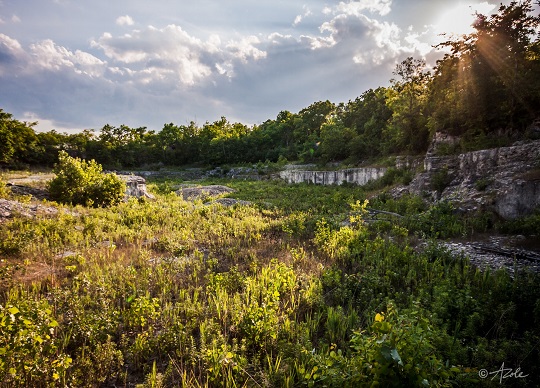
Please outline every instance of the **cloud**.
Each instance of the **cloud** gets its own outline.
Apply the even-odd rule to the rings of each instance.
[[[132,26],[134,23],[134,21],[131,16],[127,15],[123,15],[125,16],[121,16],[116,19],[116,24],[120,26]]]
[[[52,39],[37,41],[24,47],[16,39],[0,34],[0,83],[2,87],[0,106],[13,113],[18,112],[8,108],[16,106],[20,113],[29,112],[28,117],[37,117],[44,128],[54,127],[64,129],[86,127],[99,128],[107,122],[114,125],[147,126],[151,129],[159,129],[162,123],[218,119],[221,115],[248,124],[254,124],[275,116],[281,110],[298,111],[315,101],[328,99],[337,102],[353,99],[369,88],[387,85],[394,65],[408,56],[432,55],[424,32],[402,30],[385,17],[391,10],[391,0],[363,0],[309,8],[305,5],[292,26],[290,22],[298,10],[290,14],[289,23],[276,24],[261,34],[207,29],[200,35],[189,32],[186,27],[175,24],[140,27],[127,15],[117,18],[116,23],[126,28],[121,32],[99,30],[90,41],[90,48],[65,46]],[[127,11],[121,9],[116,15]]]
[[[31,66],[35,69],[54,71],[70,70],[77,74],[93,77],[97,77],[103,75],[107,63],[88,53],[78,50],[73,52],[61,46],[56,45],[52,40],[49,39],[30,45],[30,53],[32,57]]]
[[[18,41],[6,35],[0,33],[0,76],[5,75],[16,74],[18,71],[17,67],[21,66],[30,59],[23,49]]]
[[[259,49],[255,46],[261,43],[259,39],[255,36],[249,36],[241,38],[239,41],[230,41],[226,46],[228,53],[234,57],[241,60],[243,63],[247,63],[250,59],[255,61],[266,57],[266,52]]]
[[[55,130],[60,133],[78,133],[82,132],[85,128],[78,128],[71,126],[68,124],[53,120],[40,117],[39,115],[33,112],[26,111],[22,115],[22,120],[29,122],[37,122],[38,124],[33,128],[38,132],[47,132],[53,130]]]
[[[101,49],[112,62],[121,64],[133,71],[130,75],[136,78],[145,85],[153,82],[192,86],[207,79],[213,75],[226,75],[230,77],[234,74],[234,69],[238,64],[261,60],[266,56],[265,52],[257,47],[261,42],[256,36],[244,36],[237,40],[230,40],[223,46],[219,35],[212,35],[206,40],[202,40],[187,33],[182,27],[175,25],[169,25],[160,29],[150,26],[142,30],[135,30],[121,36],[114,36],[109,33],[105,33],[97,40],[91,42],[92,47]]]
[[[372,13],[376,13],[382,16],[386,15],[391,12],[391,8],[392,0],[359,0],[361,1],[340,2],[336,8],[336,12],[343,13],[349,15],[353,15],[358,16],[362,14],[366,10]]]
[[[305,18],[312,15],[312,11],[305,5],[303,7],[303,11],[305,11],[301,14],[296,16],[294,22],[293,21],[293,26],[296,26],[302,22],[304,18]]]
[[[20,23],[21,21],[21,20],[18,16],[14,14],[13,16],[12,14],[11,21],[14,23]]]

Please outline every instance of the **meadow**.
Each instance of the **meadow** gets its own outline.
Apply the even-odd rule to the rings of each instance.
[[[235,181],[213,180],[204,183],[226,184],[237,190],[230,197],[250,201],[251,205],[224,206],[201,200],[186,202],[172,190],[182,182],[162,179],[147,183],[156,200],[132,199],[107,208],[54,205],[61,209],[57,216],[29,218],[17,215],[0,223],[0,386],[65,387],[215,387],[224,387],[495,386],[501,381],[507,386],[533,386],[540,383],[540,281],[538,275],[522,271],[512,278],[506,271],[482,272],[463,257],[455,257],[437,244],[442,239],[504,230],[489,214],[458,215],[449,203],[429,205],[418,197],[391,198],[379,187],[288,185],[279,181]],[[367,209],[377,209],[402,215],[380,213],[375,216]],[[0,194],[5,198],[15,198],[6,187]]]

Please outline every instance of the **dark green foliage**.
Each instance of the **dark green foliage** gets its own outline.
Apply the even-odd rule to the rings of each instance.
[[[450,184],[453,178],[452,177],[448,169],[448,168],[445,167],[438,171],[433,174],[431,180],[431,188],[436,191],[440,193]]]
[[[124,182],[113,173],[103,174],[101,165],[97,164],[94,160],[87,161],[71,157],[63,151],[59,155],[59,161],[55,167],[54,172],[57,176],[48,183],[48,188],[51,198],[59,202],[75,205],[80,205],[98,207],[108,207],[119,203],[124,198],[126,186]]]
[[[0,166],[5,165],[15,165],[23,163],[30,163],[33,155],[42,151],[38,146],[38,141],[35,133],[32,128],[36,123],[21,122],[14,119],[12,115],[0,109]]]
[[[488,178],[481,178],[474,182],[475,188],[479,191],[485,191],[490,184],[492,183],[490,179]]]
[[[503,232],[511,234],[520,234],[530,236],[540,236],[540,210],[537,209],[533,214],[521,218],[516,220],[505,222],[507,223],[502,224],[501,228]]]
[[[158,201],[128,201],[112,209],[79,209],[85,214],[60,216],[53,219],[16,219],[0,225],[3,247],[2,257],[20,265],[2,266],[3,283],[0,316],[0,351],[10,356],[0,359],[0,378],[3,384],[36,386],[57,385],[88,386],[111,385],[218,386],[365,386],[377,382],[383,386],[458,385],[479,384],[478,369],[497,370],[502,363],[530,375],[522,383],[534,386],[538,384],[540,357],[537,347],[540,336],[540,281],[538,275],[519,273],[513,278],[503,271],[492,274],[475,269],[468,260],[449,253],[433,238],[415,246],[419,236],[444,237],[468,234],[469,221],[460,217],[448,202],[430,206],[417,196],[394,200],[383,194],[369,203],[369,207],[403,215],[368,223],[363,191],[357,187],[288,186],[279,182],[232,182],[239,196],[255,203],[252,207],[193,206],[175,195],[155,193]],[[56,274],[34,280],[35,286],[25,286],[18,273],[32,274],[35,257],[55,264]],[[57,252],[78,251],[75,255],[59,259]],[[36,365],[39,369],[24,369],[24,365]],[[387,227],[379,228],[376,222],[387,222]],[[339,224],[348,217],[348,225]]]

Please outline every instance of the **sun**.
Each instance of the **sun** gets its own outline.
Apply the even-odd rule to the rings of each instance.
[[[475,20],[475,13],[490,15],[493,10],[498,6],[484,2],[480,3],[462,2],[451,8],[442,10],[439,17],[434,24],[434,27],[437,34],[455,35],[460,36],[474,32],[472,25]]]

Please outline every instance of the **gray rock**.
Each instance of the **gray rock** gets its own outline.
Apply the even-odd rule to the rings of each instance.
[[[238,200],[233,198],[218,198],[209,203],[210,204],[218,203],[226,207],[228,207],[238,205],[245,205],[243,206],[251,205],[251,202],[242,200]]]
[[[189,187],[184,187],[175,192],[179,195],[186,201],[191,200],[203,199],[207,197],[215,197],[234,192],[235,190],[226,186],[218,185],[211,185],[207,186]]]
[[[464,212],[482,209],[492,210],[504,219],[515,219],[529,214],[540,205],[540,173],[538,173],[540,165],[540,140],[527,143],[521,143],[511,146],[470,152],[457,155],[441,156],[433,156],[427,153],[424,162],[424,172],[416,175],[410,184],[406,187],[406,191],[413,194],[422,195],[430,192],[434,200],[444,199],[453,202],[457,208]],[[446,173],[449,177],[449,185],[441,192],[433,192],[432,183],[439,173]],[[396,188],[391,192],[399,197],[400,192],[405,192],[405,188]]]
[[[140,198],[155,199],[155,196],[147,191],[146,182],[145,178],[140,176],[132,175],[118,175],[118,177],[122,179],[126,184],[126,197],[133,197]]]
[[[303,182],[326,185],[340,185],[344,182],[360,185],[364,185],[369,182],[380,178],[385,174],[387,169],[383,167],[368,167],[364,168],[355,168],[332,171],[313,171],[288,169],[280,172],[279,176],[289,183],[305,183]]]
[[[34,198],[38,200],[50,200],[49,192],[44,189],[9,183],[7,185],[10,189],[13,194],[22,195],[30,195]]]
[[[15,216],[20,216],[29,218],[33,218],[37,216],[50,217],[57,215],[59,211],[59,209],[55,207],[47,206],[40,204],[32,204],[22,203],[14,200],[0,199],[0,222],[14,217]],[[65,210],[61,210],[72,215],[76,215],[78,214]]]

